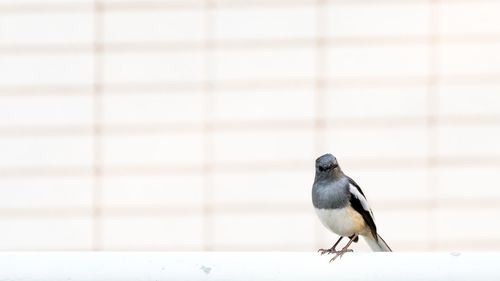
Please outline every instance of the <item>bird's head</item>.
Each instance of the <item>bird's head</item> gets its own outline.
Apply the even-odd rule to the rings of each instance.
[[[316,172],[319,173],[334,173],[335,169],[339,169],[339,166],[336,158],[331,154],[326,154],[316,159]]]

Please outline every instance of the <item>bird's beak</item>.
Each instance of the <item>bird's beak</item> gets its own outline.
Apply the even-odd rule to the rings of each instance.
[[[321,167],[320,165],[319,170],[322,171],[326,171],[332,169],[334,169],[338,167],[338,164],[333,164],[325,167]]]

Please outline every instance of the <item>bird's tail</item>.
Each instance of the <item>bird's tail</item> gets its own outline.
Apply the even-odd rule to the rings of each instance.
[[[364,236],[364,237],[367,243],[373,251],[380,252],[392,252],[391,248],[388,245],[382,238],[381,236],[377,234],[378,239],[376,241],[373,236],[374,235],[370,235]]]

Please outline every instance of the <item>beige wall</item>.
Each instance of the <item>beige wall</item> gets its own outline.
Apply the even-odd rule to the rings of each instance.
[[[310,251],[330,245],[336,238],[320,225],[311,205],[310,191],[314,175],[314,158],[329,151],[337,156],[345,172],[361,185],[373,208],[380,233],[394,250],[500,250],[500,178],[500,5],[500,1],[446,0],[272,1],[84,1],[0,1],[0,250],[291,250]],[[362,241],[356,248],[368,249]]]

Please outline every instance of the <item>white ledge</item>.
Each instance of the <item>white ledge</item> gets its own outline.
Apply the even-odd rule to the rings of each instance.
[[[299,280],[309,281],[322,280],[477,280],[500,280],[500,253],[496,252],[456,252],[452,253],[432,252],[407,253],[403,252],[383,253],[346,253],[342,259],[329,263],[331,256],[322,255],[312,252],[103,252],[0,252],[0,281],[14,280],[19,281],[68,281],[107,281],[174,280],[179,281],[202,280],[284,280],[288,281]]]

